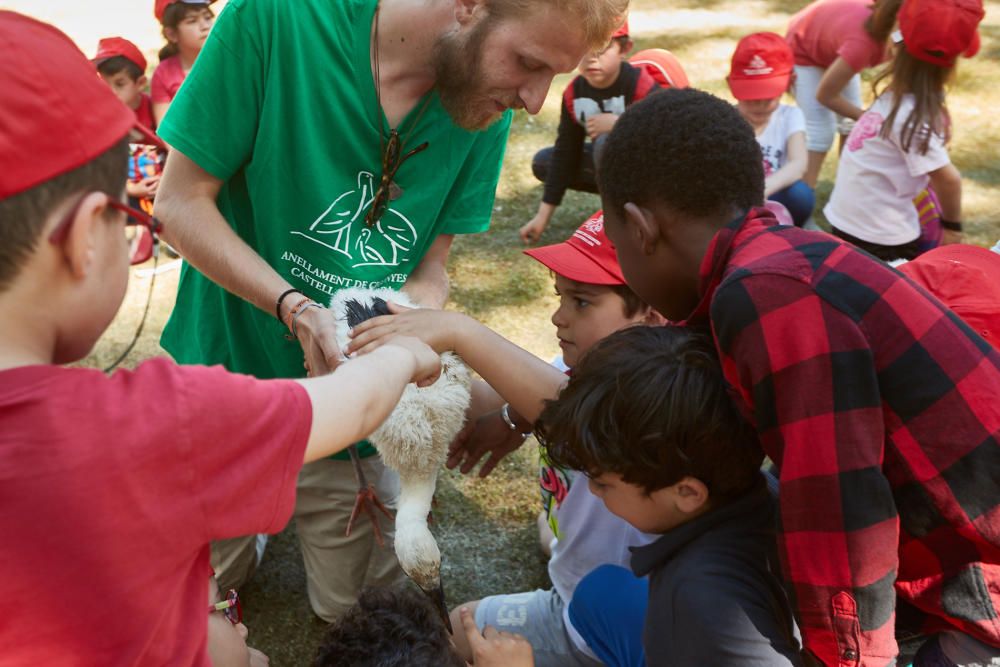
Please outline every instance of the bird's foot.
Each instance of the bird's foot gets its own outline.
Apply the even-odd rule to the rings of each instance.
[[[369,485],[358,490],[354,506],[348,522],[345,536],[350,536],[356,520],[362,512],[368,517],[372,524],[375,538],[380,547],[384,547],[385,543],[379,523],[379,519],[375,510],[379,510],[390,520],[394,519],[393,515],[378,498],[373,485]]]

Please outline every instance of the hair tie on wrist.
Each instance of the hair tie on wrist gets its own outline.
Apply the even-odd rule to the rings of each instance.
[[[943,219],[940,219],[940,223],[943,229],[955,232],[963,232],[963,223],[960,221],[951,221]]]
[[[283,321],[281,315],[280,309],[282,304],[286,298],[290,295],[294,293],[302,294],[298,289],[294,288],[290,288],[281,293],[277,299],[276,304],[276,310],[275,308],[276,317],[279,321]]]

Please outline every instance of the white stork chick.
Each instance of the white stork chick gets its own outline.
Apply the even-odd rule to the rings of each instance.
[[[462,427],[470,398],[470,372],[457,355],[447,352],[442,355],[442,374],[432,386],[418,388],[414,383],[407,386],[397,406],[387,419],[368,439],[375,446],[386,466],[398,473],[400,478],[400,495],[395,522],[395,552],[403,570],[420,588],[433,597],[447,619],[440,576],[441,556],[437,543],[427,524],[439,470],[446,460],[449,446]],[[329,305],[337,320],[337,337],[342,349],[348,344],[348,331],[362,321],[387,312],[384,301],[390,301],[408,307],[418,307],[405,294],[388,289],[349,288],[337,292]]]

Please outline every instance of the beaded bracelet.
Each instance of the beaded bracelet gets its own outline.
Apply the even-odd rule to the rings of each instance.
[[[292,323],[294,316],[309,303],[316,303],[307,297],[304,297],[294,305],[288,312],[282,320],[288,330],[291,331]],[[292,336],[286,335],[287,339],[292,340]]]

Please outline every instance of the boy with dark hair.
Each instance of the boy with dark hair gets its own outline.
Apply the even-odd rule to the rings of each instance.
[[[557,400],[548,402],[536,423],[536,433],[552,463],[587,474],[591,490],[614,513],[641,531],[663,535],[650,545],[632,548],[631,568],[636,576],[649,576],[649,599],[644,632],[645,664],[651,667],[705,665],[716,667],[801,665],[791,612],[779,581],[771,571],[768,557],[773,546],[775,505],[759,469],[763,458],[753,430],[740,416],[729,398],[710,337],[685,327],[630,327],[609,336],[589,350]],[[636,665],[613,649],[620,643],[613,637],[626,631],[617,619],[601,619],[621,588],[608,586],[606,580],[619,581],[618,568],[604,566],[581,581],[569,610],[571,619],[606,665]]]
[[[489,628],[480,633],[467,610],[463,613],[461,631],[470,645],[474,647],[474,659],[469,664],[457,653],[451,637],[436,610],[425,597],[410,586],[389,588],[371,588],[363,590],[356,604],[330,626],[318,651],[313,667],[467,667],[530,667],[534,665],[530,644],[519,636]]]
[[[780,470],[780,547],[786,579],[806,648],[825,665],[884,666],[897,658],[896,626],[913,626],[932,637],[921,651],[945,651],[952,664],[969,664],[962,654],[987,662],[1000,653],[1000,541],[995,525],[1000,514],[1000,403],[1000,354],[940,302],[882,263],[828,235],[780,226],[762,209],[763,173],[754,133],[730,105],[704,92],[672,89],[635,105],[616,123],[600,166],[607,227],[630,287],[670,319],[710,326],[735,400],[757,429],[764,450]]]
[[[134,112],[138,123],[152,131],[156,128],[151,97],[145,91],[147,80],[145,72],[147,66],[146,59],[135,44],[121,37],[109,37],[100,40],[97,53],[93,60],[99,74],[121,101]],[[152,214],[153,202],[162,172],[165,151],[156,146],[141,142],[130,144],[126,188],[130,206],[140,208],[148,214]],[[152,236],[140,227],[133,247],[136,253],[144,253],[152,246]]]
[[[474,400],[467,417],[473,425],[467,440],[452,445],[453,462],[468,457],[462,471],[467,472],[486,448],[478,441],[491,445],[490,467],[522,444],[545,400],[556,396],[568,373],[597,341],[624,327],[663,323],[663,319],[626,287],[612,246],[603,231],[603,215],[599,211],[589,218],[564,242],[524,251],[551,270],[560,304],[551,317],[563,355],[549,365],[465,315],[422,309],[387,318],[376,318],[357,327],[352,345],[359,347],[395,328],[418,336],[441,349],[454,349],[488,384],[473,391]],[[553,585],[550,589],[491,595],[465,604],[480,628],[492,626],[524,636],[531,642],[538,667],[595,666],[601,662],[568,620],[568,605],[581,578],[600,564],[627,564],[630,546],[646,544],[656,536],[645,535],[608,511],[588,490],[583,474],[555,466],[543,458],[540,464],[539,483],[552,552],[547,571]],[[616,601],[624,612],[642,618],[646,596],[640,592],[633,596],[620,596]],[[640,628],[633,628],[633,634],[621,637],[624,645],[641,646]],[[459,653],[470,659],[471,648],[460,635],[455,638]],[[458,609],[452,611],[452,625],[460,624]]]
[[[127,136],[136,118],[94,75],[93,67],[66,36],[53,27],[10,11],[0,11],[0,88],[12,101],[0,126],[0,314],[0,532],[4,540],[0,586],[0,636],[4,664],[51,665],[86,663],[98,665],[207,665],[205,603],[210,541],[248,532],[280,532],[293,510],[296,475],[304,462],[328,456],[373,431],[393,409],[408,381],[431,381],[439,369],[439,357],[417,340],[399,340],[383,354],[351,362],[327,377],[297,381],[260,381],[214,368],[177,366],[159,358],[109,377],[94,369],[61,367],[86,356],[119,309],[128,283],[126,212],[153,230],[159,223],[121,203]]]

